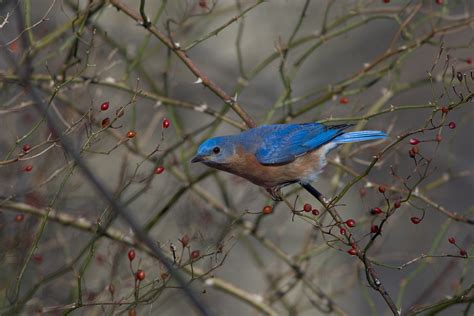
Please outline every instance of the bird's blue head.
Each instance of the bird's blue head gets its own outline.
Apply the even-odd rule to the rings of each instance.
[[[235,153],[235,144],[232,136],[225,136],[219,137],[211,138],[203,142],[199,147],[196,156],[190,161],[193,163],[198,162],[202,162],[207,165],[215,167],[221,165],[228,164]]]

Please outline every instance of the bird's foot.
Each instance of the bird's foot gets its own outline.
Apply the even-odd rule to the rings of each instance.
[[[277,187],[268,188],[266,189],[267,191],[271,196],[274,201],[283,201],[283,197],[281,192],[281,188],[277,186]]]

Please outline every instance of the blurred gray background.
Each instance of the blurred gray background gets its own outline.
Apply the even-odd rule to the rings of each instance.
[[[218,244],[224,243],[225,261],[211,274],[265,300],[273,283],[291,275],[288,265],[240,226],[224,216],[192,190],[188,190],[149,233],[168,251],[170,242],[179,247],[179,238],[186,234],[192,237],[191,247],[205,253],[213,251]],[[272,215],[259,219],[259,234],[274,243],[292,259],[306,246],[314,248],[306,269],[306,277],[325,292],[349,315],[390,314],[380,295],[368,286],[359,261],[345,253],[347,246],[335,244],[340,250],[329,248],[311,223],[296,216],[294,220],[288,207],[279,202]],[[328,40],[310,56],[292,80],[292,98],[302,97],[346,79],[385,52],[400,27],[394,20],[381,18],[372,20],[342,35]],[[457,129],[443,129],[443,140],[438,149],[430,142],[422,146],[423,153],[433,158],[433,172],[419,188],[424,194],[447,209],[471,217],[474,203],[472,170],[473,148],[471,126],[473,113],[471,102],[448,114],[450,121],[456,121]],[[82,75],[136,86],[138,77],[140,89],[151,92],[154,88],[135,71],[128,72],[126,59],[135,57],[148,32],[110,5],[93,17],[81,38],[78,54],[83,57],[89,49],[89,65]],[[454,235],[461,246],[472,253],[472,225],[447,221],[447,217],[416,199],[412,204],[426,210],[422,223],[414,226],[409,219],[422,213],[407,203],[391,218],[370,254],[383,264],[397,266],[428,252],[436,238],[443,238],[435,254],[458,253],[445,239]],[[464,275],[462,289],[472,284],[472,259],[463,260],[443,257],[425,260],[423,265],[412,264],[401,270],[376,267],[381,281],[395,300],[399,294],[401,284],[419,269],[405,290],[402,306],[407,308],[417,301],[428,303],[456,293],[460,275]],[[297,123],[363,115],[387,90],[404,83],[410,84],[427,78],[440,46],[434,41],[405,55],[398,66],[364,91],[348,95],[349,104],[340,104],[338,95],[292,120]],[[257,6],[245,15],[241,41],[242,65],[247,74],[289,38],[300,16],[305,1],[272,0]],[[171,125],[161,142],[161,118],[171,118],[171,106],[138,96],[136,102],[121,120],[117,132],[123,134],[131,128],[137,131],[136,146],[148,153],[159,143],[163,152],[191,132],[213,121],[210,115],[176,107]],[[194,134],[162,162],[167,171],[151,182],[151,186],[128,206],[134,215],[144,223],[155,215],[188,180],[179,179],[173,170],[193,177],[207,171],[206,166],[188,163],[206,132]],[[176,58],[167,59],[167,50],[152,36],[140,63],[161,89],[165,70],[168,76],[168,96],[219,111],[224,107],[223,102],[196,81],[195,76]],[[191,49],[187,54],[203,72],[230,94],[241,80],[236,45],[239,21]],[[194,1],[169,1],[156,27],[165,32],[167,19],[177,22],[171,24],[172,34],[182,47],[222,25],[238,14],[235,1],[219,1],[210,14],[191,17],[180,23],[186,14],[207,12]],[[129,294],[133,286],[126,258],[126,248],[104,238],[97,244],[92,265],[85,273],[83,291],[94,293],[98,302],[106,300],[111,268],[118,271],[113,278],[118,297]],[[4,197],[14,193],[24,200],[22,193],[32,189],[45,206],[58,189],[59,179],[35,188],[66,162],[66,158],[59,147],[34,160],[35,174],[20,173],[17,165],[0,166],[0,191]],[[232,175],[220,172],[197,184],[237,216],[255,222],[259,216],[243,212],[257,212],[272,202],[262,189]],[[29,269],[24,285],[27,289],[41,276],[60,267],[90,240],[90,234],[49,222],[37,251],[44,256],[42,265]],[[377,144],[340,161],[358,172],[363,172],[371,157],[401,134],[422,127],[433,109],[388,112],[370,119],[364,128],[387,130],[391,138],[385,143]],[[256,76],[250,79],[236,98],[259,124],[284,92],[277,58]],[[95,221],[107,206],[76,170],[64,190],[54,209]],[[112,191],[120,186],[120,176],[131,180],[136,164],[143,160],[122,146],[109,155],[86,154],[87,163]],[[131,93],[101,85],[70,84],[61,92],[74,107],[84,112],[108,100],[113,110],[129,101]],[[367,188],[367,195],[360,197],[361,181],[346,194],[337,207],[342,217],[357,219],[357,238],[363,238],[370,228],[369,208],[385,203],[375,188]],[[407,141],[397,145],[371,172],[367,179],[376,183],[401,186],[390,174],[390,165],[403,177],[413,173],[414,165],[407,153],[410,147]],[[18,112],[1,115],[0,153],[3,158],[19,136],[27,132],[40,116],[30,107]],[[208,285],[194,281],[199,296],[219,315],[257,315],[256,311],[243,302]],[[73,302],[76,280],[71,272],[46,284],[34,295],[30,306],[66,305]],[[440,82],[428,82],[395,94],[383,107],[448,102]],[[474,58],[472,27],[445,35],[442,39],[453,58],[450,63],[468,75],[473,66],[462,61],[470,56]],[[59,75],[71,35],[69,31],[40,52],[34,59],[34,73]],[[181,291],[168,288],[156,302],[138,306],[139,314],[175,315],[192,312]],[[56,1],[46,20],[33,30],[39,39],[75,16],[71,6],[85,7],[88,1]],[[311,304],[311,294],[300,284],[284,297],[296,310],[286,310],[279,302],[273,306],[279,314],[317,315],[324,314]],[[320,33],[328,1],[311,1],[297,37]],[[351,175],[338,173],[334,166],[329,166],[314,186],[331,197],[352,179]],[[428,17],[435,11],[446,10],[435,7],[434,1],[419,1],[423,7],[414,22],[421,26],[412,32],[417,37],[429,31]],[[356,1],[334,1],[327,19],[334,22],[356,6]],[[1,213],[3,224],[0,237],[5,244],[11,235],[19,234],[19,228],[11,225],[14,212]],[[157,278],[163,270],[156,261],[138,252],[148,279]],[[449,4],[446,14],[454,18],[473,12],[472,3],[459,1]],[[52,1],[34,0],[31,4],[32,21],[41,20]],[[399,8],[409,1],[370,1],[369,10]],[[0,100],[5,105],[20,89],[11,84],[2,91]],[[222,122],[212,135],[223,135],[239,132],[236,127]],[[298,192],[297,209],[307,202],[320,209],[319,204],[305,192]],[[116,139],[103,135],[94,146],[103,150],[114,146]],[[290,66],[313,42],[289,51],[288,62]],[[141,189],[141,184],[137,180],[121,195],[125,201]],[[14,22],[1,29],[3,41],[17,34]],[[162,1],[147,1],[146,9],[152,17],[159,8]],[[145,177],[155,164],[146,161],[135,180]],[[96,306],[75,310],[73,314],[102,313]],[[32,144],[45,139],[47,126],[31,137]],[[279,107],[270,122],[285,118],[287,107]],[[69,122],[78,116],[71,111],[61,110],[62,101],[55,103]],[[99,26],[92,49],[83,43],[90,41],[93,25]],[[14,259],[1,262],[5,270],[15,273]],[[86,130],[70,135],[79,144],[84,141]],[[130,234],[127,226],[118,219],[112,226]],[[318,96],[312,95],[292,105],[296,109]],[[433,140],[436,132],[429,131],[416,137]],[[203,260],[197,265],[205,271],[213,260]],[[31,222],[27,232],[36,232],[37,221],[27,218]],[[445,315],[461,312],[462,306],[446,310]],[[138,11],[138,1],[122,1]],[[435,71],[444,67],[446,50]],[[3,72],[10,67],[4,58],[0,64]],[[254,1],[239,1],[244,9]],[[94,117],[101,120],[105,114],[94,111]],[[228,116],[240,122],[236,114],[229,110]],[[0,273],[6,283],[11,275]],[[330,158],[342,157],[334,150]],[[293,204],[297,194],[287,197]],[[437,181],[450,179],[436,187]],[[405,44],[399,39],[396,46]]]

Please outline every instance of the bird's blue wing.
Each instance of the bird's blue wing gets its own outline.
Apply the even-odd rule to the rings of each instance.
[[[266,165],[287,163],[292,161],[296,158],[325,144],[337,136],[342,134],[342,130],[349,125],[328,126],[318,123],[307,123],[305,124],[280,124],[264,126],[255,129],[255,133],[261,140],[261,146],[257,149],[255,154],[258,161],[262,164]]]

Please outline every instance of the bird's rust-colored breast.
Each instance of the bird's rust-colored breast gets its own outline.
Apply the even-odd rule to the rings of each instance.
[[[245,151],[242,147],[238,147],[235,154],[228,159],[225,164],[219,167],[219,169],[238,175],[260,186],[267,188],[271,188],[284,183],[296,182],[302,179],[308,178],[311,174],[319,173],[321,169],[321,154],[325,154],[324,150],[321,148],[308,153],[297,158],[293,161],[286,164],[274,165],[263,165],[259,163],[254,154]]]

